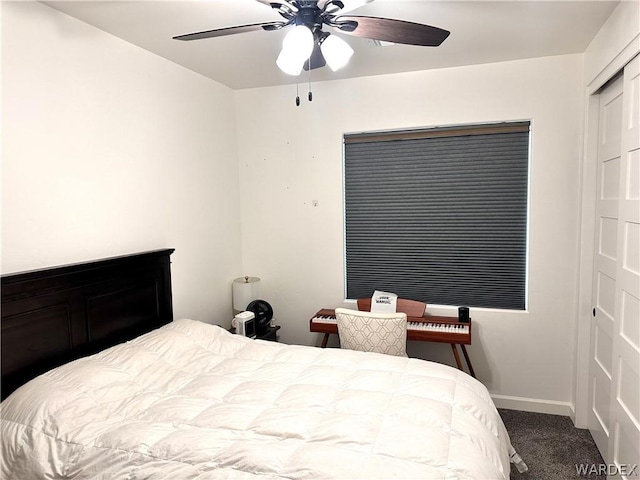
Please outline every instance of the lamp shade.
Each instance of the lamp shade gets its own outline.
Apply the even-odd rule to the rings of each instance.
[[[298,76],[301,72],[303,68],[305,60],[298,59],[284,48],[280,53],[276,61],[276,63],[280,70],[289,75]]]
[[[260,283],[261,279],[257,277],[244,276],[233,280],[232,290],[233,302],[233,308],[237,311],[244,311],[250,302],[259,298],[260,292]]]
[[[336,71],[346,65],[354,52],[348,43],[342,39],[334,35],[328,35],[322,42],[320,46],[323,55],[327,63],[332,70]]]
[[[300,74],[304,64],[310,56],[313,50],[314,44],[313,34],[310,29],[303,25],[299,25],[290,30],[284,38],[282,49],[276,61],[277,66],[284,72],[290,75],[296,76]]]

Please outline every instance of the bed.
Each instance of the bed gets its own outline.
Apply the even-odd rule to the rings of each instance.
[[[233,335],[221,327],[187,319],[167,321],[165,308],[155,308],[155,315],[130,315],[123,308],[103,308],[99,321],[124,325],[124,337],[111,331],[97,340],[86,334],[81,340],[95,345],[62,355],[56,351],[55,359],[81,357],[42,373],[11,393],[1,406],[2,455],[0,461],[1,478],[157,479],[264,478],[278,479],[343,478],[509,479],[509,436],[484,385],[458,369],[422,360],[371,353],[280,344]],[[150,263],[160,262],[155,281],[145,274],[143,298],[155,291],[156,305],[168,305],[160,296],[171,292],[167,285],[167,250]],[[142,328],[143,320],[132,330],[122,318],[146,317],[152,328]],[[5,313],[3,308],[3,347],[14,353],[20,348],[4,344]],[[87,356],[99,343],[102,350]],[[22,328],[14,321],[11,328]],[[136,297],[129,287],[128,296]]]

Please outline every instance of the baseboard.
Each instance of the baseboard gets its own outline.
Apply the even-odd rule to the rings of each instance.
[[[498,408],[558,415],[567,416],[573,418],[575,417],[575,411],[573,405],[568,402],[553,401],[520,397],[492,394],[491,396],[497,408]]]

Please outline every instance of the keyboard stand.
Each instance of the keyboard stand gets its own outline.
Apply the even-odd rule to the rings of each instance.
[[[476,376],[469,357],[466,348],[464,344],[460,344],[461,349],[463,353],[467,366],[472,377],[476,378]],[[455,343],[450,343],[458,369],[464,371],[461,362]]]

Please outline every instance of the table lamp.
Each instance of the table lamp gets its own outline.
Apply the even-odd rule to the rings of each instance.
[[[259,298],[260,294],[260,278],[256,277],[245,276],[233,280],[233,287],[232,291],[234,315],[240,312],[245,311],[248,304],[252,301]]]

